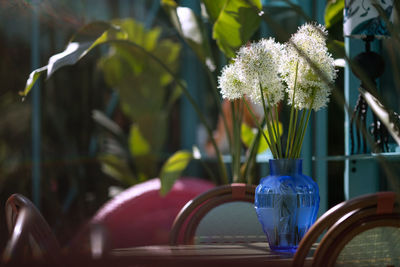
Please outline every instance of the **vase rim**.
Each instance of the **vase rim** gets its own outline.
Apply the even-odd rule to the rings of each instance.
[[[302,161],[304,159],[300,158],[277,158],[277,159],[275,158],[273,159],[269,159],[269,161],[300,161],[298,160]]]
[[[300,158],[293,159],[291,158],[282,158],[280,159],[270,159],[269,162],[270,170],[270,174],[289,174],[302,173],[302,159]]]

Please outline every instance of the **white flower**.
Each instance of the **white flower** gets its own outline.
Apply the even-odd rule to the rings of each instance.
[[[243,95],[243,89],[244,85],[242,81],[240,80],[239,76],[238,69],[235,64],[229,64],[231,65],[226,65],[223,69],[221,74],[218,78],[218,87],[221,91],[222,97],[231,100],[240,99]]]
[[[291,37],[290,42],[286,45],[286,49],[282,64],[282,76],[288,87],[289,104],[294,103],[295,108],[300,109],[308,109],[312,108],[316,111],[326,106],[329,101],[329,97],[331,93],[329,83],[332,83],[336,77],[336,71],[334,67],[334,60],[328,51],[326,45],[326,37],[327,33],[325,29],[322,25],[310,24],[305,24],[299,28],[297,32]],[[311,61],[320,72],[323,73],[329,84],[318,74],[308,61]],[[296,65],[298,64],[296,90],[294,93],[294,87],[296,76]],[[296,95],[293,102],[293,93]]]
[[[254,103],[258,104],[262,102],[260,90],[260,84],[266,101],[267,99],[270,105],[275,105],[284,98],[284,87],[279,75],[281,58],[283,49],[283,45],[277,43],[271,38],[268,39],[262,39],[258,42],[244,46],[239,50],[235,60],[235,64],[239,70],[238,71],[241,75],[241,79],[246,86],[244,88],[244,92]]]

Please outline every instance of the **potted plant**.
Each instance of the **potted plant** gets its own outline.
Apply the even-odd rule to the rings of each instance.
[[[312,111],[317,111],[327,105],[331,91],[330,86],[336,77],[336,72],[333,59],[326,46],[327,30],[321,25],[306,23],[294,34],[286,44],[280,44],[271,38],[252,43],[242,47],[238,52],[232,63],[224,68],[219,79],[219,86],[222,96],[230,100],[242,99],[248,108],[247,97],[251,102],[259,103],[263,106],[267,134],[262,134],[271,149],[274,159],[269,161],[270,174],[261,180],[256,190],[255,205],[258,217],[267,236],[272,250],[283,251],[294,251],[303,235],[315,221],[319,205],[319,194],[318,185],[309,177],[302,174],[302,160],[299,158],[303,141],[309,120]],[[291,106],[286,143],[282,141],[280,129],[277,125],[279,121],[277,107],[282,102],[286,102]],[[254,118],[260,129],[264,127]]]

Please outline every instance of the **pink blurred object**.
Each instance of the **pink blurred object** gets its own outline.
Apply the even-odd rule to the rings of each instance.
[[[174,220],[181,209],[187,202],[203,192],[215,187],[213,183],[201,179],[185,177],[178,180],[168,194],[163,197],[159,195],[160,184],[160,180],[156,178],[150,180],[131,187],[123,191],[100,208],[93,218],[91,223],[100,223],[105,227],[111,247],[118,248],[134,246],[151,245],[168,244],[169,240],[169,234]]]

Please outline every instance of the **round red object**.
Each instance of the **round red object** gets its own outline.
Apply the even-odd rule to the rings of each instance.
[[[161,196],[159,192],[160,188],[160,180],[155,178],[131,187],[123,191],[100,208],[93,218],[91,223],[101,223],[106,229],[110,245],[115,248],[150,245],[168,244],[169,238],[169,233],[175,218],[183,206],[190,200],[202,193],[214,187],[214,184],[206,180],[194,178],[180,178],[174,185],[170,192],[165,196]]]

